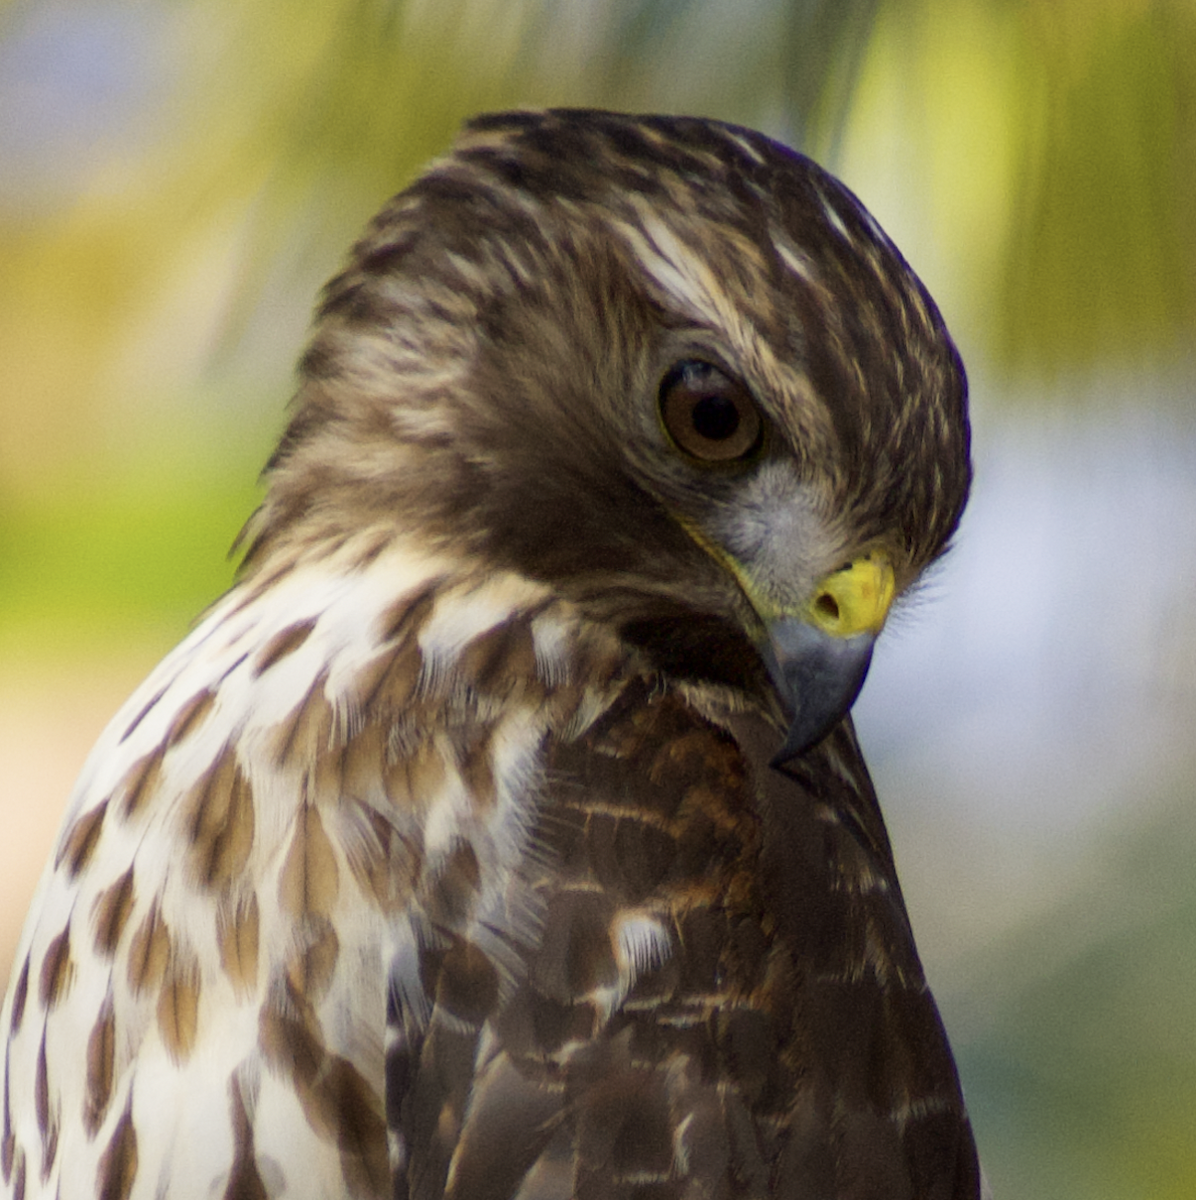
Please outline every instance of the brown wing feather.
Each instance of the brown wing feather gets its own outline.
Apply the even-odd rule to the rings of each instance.
[[[391,1082],[405,1091],[394,1112],[410,1155],[407,1182],[412,1198],[556,1200],[571,1197],[906,1197],[974,1200],[980,1187],[975,1152],[951,1054],[916,954],[879,808],[850,726],[846,723],[784,776],[767,767],[777,734],[765,721],[741,714],[714,725],[676,696],[638,682],[578,741],[559,741],[548,750],[549,792],[537,832],[540,868],[532,883],[545,902],[545,929],[512,996],[502,1003],[449,952],[424,964],[429,990],[440,997],[420,1044]],[[600,998],[619,983],[619,926],[632,914],[660,921],[669,939],[662,961],[646,961],[611,1012]],[[492,999],[468,1014],[444,997],[467,984]]]

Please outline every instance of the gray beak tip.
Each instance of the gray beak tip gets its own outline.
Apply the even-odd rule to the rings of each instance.
[[[810,748],[825,737],[850,709],[861,689],[869,667],[875,638],[872,634],[860,634],[846,638],[833,636],[797,618],[784,618],[770,624],[765,657],[769,673],[785,705],[793,715],[787,737],[769,765],[777,768]]]

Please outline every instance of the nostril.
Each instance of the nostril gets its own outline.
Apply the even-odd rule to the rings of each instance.
[[[840,616],[840,610],[838,602],[830,592],[823,592],[815,599],[814,606],[817,612],[822,616],[836,622]]]

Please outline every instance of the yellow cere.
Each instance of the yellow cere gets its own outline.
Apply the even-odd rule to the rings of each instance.
[[[886,619],[895,591],[894,572],[888,559],[883,553],[873,552],[823,579],[810,605],[808,617],[813,624],[825,632],[838,637],[849,637],[862,633],[879,633]]]

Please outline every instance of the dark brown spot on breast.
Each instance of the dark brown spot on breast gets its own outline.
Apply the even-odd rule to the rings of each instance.
[[[3,1105],[2,1128],[0,1132],[0,1174],[6,1184],[11,1182],[16,1148],[13,1126],[7,1075],[7,1047],[6,1050],[6,1065],[3,1092]]]
[[[255,677],[259,677],[277,663],[300,648],[308,638],[316,626],[316,618],[311,618],[288,626],[270,639],[259,653],[252,669]]]
[[[305,805],[296,821],[294,834],[280,875],[279,898],[284,910],[293,916],[328,916],[338,893],[339,877],[335,854],[319,813],[314,807]]]
[[[44,1147],[41,1171],[41,1176],[43,1183],[48,1180],[55,1163],[59,1141],[60,1129],[60,1124],[56,1121],[51,1125],[49,1137]]]
[[[339,940],[331,922],[326,918],[321,917],[308,920],[311,927],[305,946],[288,961],[287,976],[293,990],[308,997],[313,1002],[318,1001],[327,990],[333,976],[339,954]]]
[[[89,860],[99,839],[108,803],[106,799],[88,812],[77,818],[64,839],[55,861],[56,868],[66,863],[68,874],[72,879],[77,876]]]
[[[163,978],[171,952],[171,939],[168,928],[155,901],[133,937],[129,948],[128,983],[135,995],[157,986]]]
[[[170,964],[160,992],[157,1010],[157,1024],[164,1043],[172,1059],[177,1063],[185,1062],[193,1049],[197,1031],[200,996],[200,976],[194,964],[175,961]]]
[[[353,685],[358,706],[367,717],[382,717],[404,709],[414,697],[421,676],[423,661],[417,636],[434,607],[436,583],[432,583],[412,597],[405,597],[381,616],[380,644],[384,649],[362,668]]]
[[[110,994],[105,1000],[88,1040],[86,1070],[86,1088],[83,1116],[84,1126],[90,1138],[94,1137],[105,1117],[111,1099],[114,1076],[115,1032],[115,1018],[112,999]]]
[[[307,1087],[322,1069],[328,1056],[314,1010],[305,997],[296,993],[288,986],[284,997],[272,997],[270,1002],[262,1007],[259,1023],[259,1043],[267,1060],[290,1076],[299,1085]]]
[[[122,743],[128,739],[139,726],[148,714],[161,700],[172,684],[168,683],[156,692],[137,714],[125,731],[121,738]]]
[[[190,863],[199,883],[213,890],[223,888],[243,874],[253,844],[255,821],[253,794],[249,783],[236,761],[235,751],[227,748],[196,783],[186,802],[186,831],[191,843]]]
[[[337,1145],[347,1191],[352,1198],[373,1199],[390,1195],[385,1121],[381,1096],[349,1061],[328,1052],[311,1002],[288,986],[284,1003],[263,1007],[259,1028],[259,1040],[266,1059],[289,1077],[311,1129],[320,1137]]]
[[[131,866],[116,882],[99,895],[94,905],[95,945],[97,952],[104,956],[110,956],[114,953],[132,908],[134,899],[133,870]]]
[[[192,697],[181,707],[164,740],[167,745],[176,745],[198,728],[214,706],[216,695],[213,691],[205,688]]]
[[[383,614],[380,623],[382,642],[406,642],[416,640],[423,626],[434,608],[437,591],[442,581],[437,579],[431,581],[418,591],[397,601]]]
[[[257,1168],[253,1139],[253,1128],[244,1104],[238,1079],[234,1076],[230,1083],[231,1113],[234,1149],[233,1163],[222,1200],[267,1200],[267,1191]]]
[[[22,1021],[27,997],[28,984],[30,968],[30,958],[26,956],[16,980],[13,991],[13,998],[11,1012],[11,1031],[14,1035],[18,1031]]]
[[[217,934],[222,966],[238,995],[243,999],[253,993],[257,983],[259,943],[259,911],[256,896],[252,895],[235,905],[223,905],[217,915]]]
[[[320,764],[323,769],[318,778],[320,786],[334,787],[346,800],[361,801],[374,801],[382,792],[382,777],[389,726],[377,720],[366,725],[347,740],[338,752],[332,752],[325,756]]]
[[[365,804],[348,807],[342,814],[338,840],[343,848],[351,874],[366,898],[385,912],[392,912],[409,901],[419,859],[415,851],[385,816]]]
[[[362,712],[375,719],[385,719],[386,714],[400,711],[408,705],[416,693],[423,667],[422,653],[416,640],[410,638],[381,654],[365,667],[354,683]]]
[[[43,1008],[51,1009],[63,998],[69,988],[73,973],[70,957],[69,925],[62,933],[52,940],[47,949],[42,964],[40,979],[40,998]]]
[[[46,1046],[46,1036],[43,1030],[35,1073],[35,1087],[34,1104],[42,1147],[41,1177],[43,1181],[47,1180],[55,1162],[59,1138],[60,1116],[58,1102],[51,1103]]]
[[[121,805],[121,815],[127,819],[139,813],[147,804],[156,792],[160,777],[162,761],[167,746],[165,742],[156,749],[139,760],[130,770],[120,785],[119,792],[123,792],[123,799]]]
[[[34,1110],[40,1134],[44,1147],[50,1135],[50,1114],[48,1068],[46,1049],[46,1036],[43,1030],[35,1069],[34,1090]]]
[[[432,740],[427,740],[389,765],[384,776],[384,786],[388,799],[396,808],[420,810],[444,787],[446,768],[443,756]]]
[[[509,694],[515,687],[524,686],[537,679],[535,646],[530,621],[534,613],[519,613],[507,621],[484,632],[466,646],[458,661],[458,670],[462,678],[480,692],[502,696]]]
[[[385,1122],[381,1096],[346,1058],[335,1056],[331,1059],[327,1076],[310,1093],[310,1102],[303,1105],[309,1120],[318,1133],[322,1126],[327,1128],[338,1149],[343,1177],[349,1194],[362,1200],[373,1200],[390,1194],[390,1179]]]
[[[97,1200],[128,1200],[136,1177],[138,1165],[137,1139],[130,1109],[126,1109],[119,1121],[107,1147],[100,1159],[97,1174]]]
[[[321,672],[288,716],[281,721],[272,733],[270,741],[271,756],[277,765],[284,768],[303,768],[317,761],[318,757],[329,750],[332,744],[333,711],[325,695],[326,675]]]

